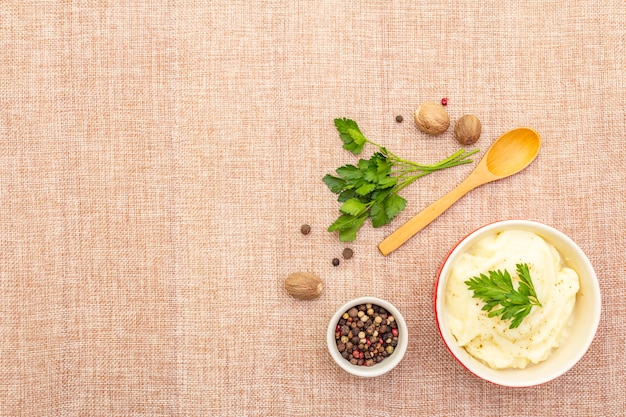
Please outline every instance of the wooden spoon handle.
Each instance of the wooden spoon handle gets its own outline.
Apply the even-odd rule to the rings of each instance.
[[[454,204],[458,200],[467,193],[482,184],[470,176],[451,191],[424,209],[409,220],[382,241],[378,246],[379,251],[385,256],[392,252],[429,224],[436,218]]]

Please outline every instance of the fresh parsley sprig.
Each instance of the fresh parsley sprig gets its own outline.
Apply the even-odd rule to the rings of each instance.
[[[516,268],[519,280],[517,291],[513,286],[511,276],[507,270],[497,270],[488,272],[488,276],[484,274],[473,277],[464,283],[474,292],[473,297],[480,299],[486,303],[481,309],[488,312],[488,317],[493,317],[500,316],[504,320],[511,320],[510,327],[512,329],[518,327],[526,316],[530,313],[533,306],[542,306],[537,296],[530,274],[528,264],[516,264]]]
[[[340,210],[341,214],[333,224],[327,229],[331,232],[338,231],[340,241],[354,241],[358,231],[369,217],[373,227],[377,228],[389,224],[406,206],[406,200],[397,193],[418,179],[435,171],[473,162],[468,157],[478,152],[478,149],[468,152],[461,150],[434,164],[420,164],[402,158],[380,145],[367,139],[353,120],[343,118],[333,120],[343,143],[343,148],[356,155],[360,155],[367,143],[379,149],[368,159],[360,159],[357,165],[348,164],[338,168],[335,176],[328,174],[322,180],[334,194],[338,194],[337,200],[342,203]]]

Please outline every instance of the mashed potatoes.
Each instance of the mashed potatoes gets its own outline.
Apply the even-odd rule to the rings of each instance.
[[[476,242],[456,260],[452,266],[445,297],[449,326],[459,345],[465,348],[470,354],[496,369],[505,368],[524,368],[531,363],[535,364],[546,359],[565,337],[573,319],[573,310],[579,286],[578,276],[574,270],[565,266],[556,248],[534,233],[522,230],[508,230],[487,236]],[[528,263],[531,277],[541,306],[534,306],[530,314],[524,318],[519,327],[510,329],[510,321],[488,316],[486,311],[481,310],[484,305],[483,301],[473,297],[473,293],[464,282],[471,278],[492,270],[508,270],[517,289],[516,263]]]

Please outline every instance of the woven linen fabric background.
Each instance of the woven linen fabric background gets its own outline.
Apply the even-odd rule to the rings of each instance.
[[[367,1],[150,1],[6,0],[0,6],[0,416],[625,416],[626,281],[624,267],[626,215],[626,8],[623,1]],[[565,232],[580,245],[595,266],[603,296],[602,321],[589,351],[574,368],[556,380],[531,388],[504,388],[477,379],[453,360],[438,335],[432,309],[432,287],[439,263],[459,238],[485,223],[510,218],[538,220]],[[341,147],[332,119],[345,116],[356,120],[367,137],[410,159],[431,163],[459,149],[451,131],[433,138],[418,132],[411,117],[420,102],[444,98],[453,121],[465,113],[476,113],[483,123],[479,157],[501,133],[521,125],[540,131],[544,143],[536,162],[518,175],[475,189],[391,256],[381,257],[375,245],[399,225],[460,182],[476,163],[426,176],[402,191],[408,207],[390,226],[378,229],[365,225],[351,247],[356,255],[334,268],[330,262],[347,246],[325,230],[338,214],[338,204],[320,178],[355,158]],[[344,302],[361,295],[379,296],[394,303],[407,319],[410,339],[406,356],[394,371],[371,380],[350,376],[333,363],[326,349],[325,330],[331,316]],[[298,301],[285,294],[282,281],[293,271],[313,271],[325,281],[324,293],[314,301]],[[298,231],[305,222],[313,228],[307,237]]]

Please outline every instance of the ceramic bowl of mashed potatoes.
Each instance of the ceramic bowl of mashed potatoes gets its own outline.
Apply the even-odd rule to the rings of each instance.
[[[434,289],[434,308],[438,328],[445,345],[458,362],[470,372],[483,379],[502,386],[519,387],[535,386],[552,380],[562,375],[576,365],[589,349],[598,328],[601,312],[601,296],[596,274],[587,256],[573,240],[553,227],[538,222],[523,220],[506,220],[485,225],[466,236],[449,252],[439,269]]]

